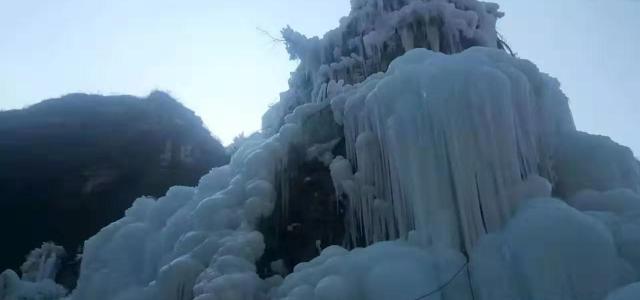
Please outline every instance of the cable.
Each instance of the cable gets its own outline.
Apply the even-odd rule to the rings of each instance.
[[[450,284],[462,271],[469,264],[469,260],[462,265],[462,266],[449,280],[440,286],[436,289],[413,300],[420,300],[425,299],[430,296],[442,290]]]

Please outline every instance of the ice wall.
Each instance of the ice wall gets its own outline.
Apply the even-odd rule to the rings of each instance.
[[[322,102],[332,97],[333,90],[339,85],[360,83],[374,73],[386,71],[391,61],[413,48],[424,48],[448,54],[457,53],[473,46],[501,48],[495,26],[496,22],[502,15],[497,4],[472,0],[359,0],[351,2],[351,11],[349,15],[341,19],[339,27],[328,32],[321,38],[316,37],[308,38],[288,27],[282,31],[283,38],[292,59],[299,59],[301,63],[289,82],[291,89],[281,95],[281,100],[272,107],[263,118],[263,130],[268,133],[274,133],[281,126],[284,116],[301,104],[311,102]]]
[[[371,77],[361,84],[344,88],[331,101],[337,122],[344,125],[348,161],[356,170],[355,174],[336,175],[335,181],[351,203],[353,221],[350,231],[354,245],[358,235],[363,235],[367,244],[388,239],[405,238],[415,228],[426,240],[455,248],[470,249],[481,235],[501,229],[514,212],[519,200],[514,194],[529,176],[551,174],[550,162],[553,145],[561,132],[575,130],[566,98],[560,91],[556,81],[541,73],[530,62],[514,58],[498,50],[477,47],[455,55],[445,55],[422,49],[413,50],[393,62],[386,74]],[[340,158],[335,163],[345,165]]]

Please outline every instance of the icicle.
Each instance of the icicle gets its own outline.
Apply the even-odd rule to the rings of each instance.
[[[431,23],[429,18],[425,18],[426,30],[427,38],[428,40],[430,49],[436,52],[440,52],[440,29],[435,25]]]
[[[354,182],[359,201],[350,198],[353,211],[348,223],[360,229],[367,244],[384,237],[406,237],[412,229],[424,242],[471,249],[480,236],[500,229],[515,210],[516,205],[509,192],[523,181],[522,173],[536,172],[525,166],[538,164],[551,149],[537,147],[535,141],[554,138],[534,130],[539,120],[565,110],[535,111],[531,103],[543,101],[528,91],[541,87],[545,81],[525,79],[543,76],[503,55],[486,50],[468,51],[461,55],[447,56],[416,48],[392,63],[384,79],[373,77],[344,95],[338,95],[332,106],[337,119],[343,120],[348,159],[358,168]],[[535,150],[519,151],[519,142],[531,146]],[[386,218],[381,206],[390,207],[392,218]],[[555,105],[567,105],[566,100],[561,97]],[[567,119],[565,115],[558,115],[558,119]],[[383,198],[389,205],[382,205]],[[505,68],[506,63],[513,67]]]
[[[411,24],[401,28],[399,31],[403,48],[404,48],[404,51],[408,51],[414,48],[414,38],[411,26]]]

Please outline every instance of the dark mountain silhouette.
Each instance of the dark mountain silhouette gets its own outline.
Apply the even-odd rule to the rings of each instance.
[[[195,185],[200,177],[212,168],[227,163],[228,159],[223,146],[205,128],[200,118],[166,93],[153,91],[146,99],[129,96],[105,96],[81,94],[72,94],[56,99],[46,100],[25,109],[0,112],[0,235],[2,239],[2,251],[0,257],[0,270],[7,268],[17,270],[28,252],[45,241],[53,241],[65,247],[72,257],[81,243],[109,223],[119,218],[138,196],[162,196],[172,185]]]

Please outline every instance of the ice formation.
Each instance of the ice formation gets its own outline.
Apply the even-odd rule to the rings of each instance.
[[[498,37],[495,27],[496,22],[502,15],[497,4],[470,0],[353,0],[351,4],[351,11],[349,15],[341,19],[339,27],[326,33],[322,39],[316,37],[308,38],[288,27],[282,33],[291,57],[301,59],[301,64],[290,80],[291,89],[281,95],[281,99],[263,116],[263,131],[268,134],[275,133],[282,124],[282,119],[296,107],[304,103],[325,101],[333,96],[334,91],[342,85],[359,83],[371,75],[386,70],[391,61],[405,52],[415,48],[425,48],[444,53],[452,54],[473,46],[500,48],[502,44]]]
[[[275,206],[277,189],[280,183],[277,175],[287,168],[286,148],[303,138],[297,121],[316,111],[311,105],[296,111],[278,134],[266,138],[258,133],[244,140],[228,165],[214,170],[209,174],[203,177],[196,188],[174,187],[163,197],[157,200],[142,198],[136,200],[123,219],[110,225],[86,242],[78,288],[72,293],[72,299],[206,299],[257,299],[264,298],[270,286],[256,275],[255,262],[263,253],[264,243],[262,234],[255,230],[256,223],[262,218],[271,214]]]
[[[282,33],[292,57],[302,61],[290,81],[290,88],[263,116],[263,131],[235,141],[230,164],[210,171],[195,187],[172,187],[162,199],[138,198],[122,219],[106,227],[86,242],[77,288],[67,298],[74,300],[360,299],[482,299],[636,299],[640,275],[640,164],[624,148],[576,131],[566,99],[556,80],[540,72],[532,63],[506,54],[495,30],[495,22],[501,15],[496,4],[471,0],[352,0],[352,13],[322,38],[307,38],[287,27]],[[315,259],[292,266],[287,253],[274,253],[270,246],[282,231],[311,231],[292,221],[292,208],[312,204],[304,195],[293,193],[292,179],[300,175],[299,166],[318,161],[332,185],[334,211],[344,219],[343,245],[330,245],[321,236],[308,242],[308,249],[324,248]],[[1,276],[0,295],[15,295],[24,283],[10,270]],[[598,155],[592,156],[571,139],[599,145]],[[593,156],[603,168],[589,166]]]
[[[55,245],[54,243],[43,243],[42,247],[35,249],[27,255],[26,260],[21,267],[22,279],[24,280],[36,282],[48,279],[54,280],[57,272],[60,266],[61,260],[66,254],[66,252],[63,247]]]
[[[602,222],[586,213],[580,212],[557,199],[538,198],[522,201],[521,208],[502,233],[486,235],[470,255],[470,265],[463,254],[446,247],[427,247],[418,240],[410,238],[408,242],[380,242],[366,248],[358,248],[350,252],[340,247],[328,247],[317,259],[297,265],[293,274],[288,276],[281,285],[273,290],[271,296],[276,299],[492,299],[604,299],[612,289],[637,280],[637,272],[618,254],[612,233]],[[429,293],[429,298],[420,298]]]
[[[7,270],[0,274],[0,300],[21,300],[25,299],[42,300],[50,300],[59,299],[64,296],[67,292],[63,287],[58,285],[54,282],[56,274],[60,266],[61,260],[65,253],[65,249],[52,243],[43,243],[41,247],[33,250],[26,256],[26,260],[21,267],[22,276],[20,279],[17,274],[11,270]]]
[[[6,270],[0,274],[0,299],[5,300],[55,300],[63,298],[67,292],[64,288],[58,285],[52,279],[46,279],[41,281],[35,282],[21,280],[16,273],[11,270]]]
[[[633,300],[637,299],[640,294],[640,281],[639,283],[635,283],[620,289],[616,291],[608,297],[607,296],[606,300]]]
[[[608,137],[592,135],[581,132],[577,133],[565,134],[560,138],[555,154],[555,174],[558,179],[555,183],[557,195],[568,198],[585,189],[604,191],[625,188],[640,194],[640,164],[635,161],[633,154],[629,148],[617,144]]]
[[[324,249],[321,255],[309,262],[297,265],[293,274],[286,277],[281,285],[272,290],[271,298],[292,300],[297,299],[338,300],[381,299],[417,299],[428,291],[437,290],[442,283],[455,275],[466,264],[465,259],[461,254],[446,248],[435,248],[423,249],[406,242],[395,241],[391,242],[380,242],[369,247],[356,249],[350,252],[338,246],[332,246]],[[453,283],[452,288],[442,292],[452,299],[464,299],[469,298],[466,277],[461,276]]]
[[[306,299],[373,299],[413,297],[438,286],[471,256],[472,262],[466,277],[456,277],[452,284],[467,287],[439,292],[441,299],[464,299],[474,295],[486,300],[509,295],[516,299],[532,299],[546,294],[551,299],[593,299],[635,279],[638,261],[633,252],[637,244],[634,217],[617,216],[621,208],[634,205],[634,192],[621,192],[623,200],[599,203],[586,196],[571,201],[576,207],[596,211],[587,215],[555,200],[526,201],[536,197],[550,197],[552,185],[540,175],[552,174],[551,154],[557,133],[574,130],[566,102],[555,81],[540,73],[531,63],[511,57],[498,49],[474,48],[451,56],[422,49],[413,50],[393,62],[386,73],[374,75],[359,84],[339,87],[331,101],[303,104],[288,115],[278,133],[271,136],[259,133],[245,139],[229,165],[212,171],[194,188],[174,187],[161,199],[139,198],[123,219],[109,226],[86,243],[79,284],[71,299],[258,299],[271,298]],[[255,264],[264,252],[265,242],[256,225],[278,207],[285,212],[290,201],[305,201],[287,193],[286,172],[292,168],[289,155],[293,148],[307,149],[307,159],[319,158],[332,147],[316,143],[318,135],[331,135],[320,128],[310,128],[306,122],[331,106],[334,119],[344,126],[346,157],[336,157],[329,166],[336,191],[347,204],[348,246],[374,244],[368,248],[349,251],[331,246],[317,260],[297,266],[282,282],[279,276],[263,279],[258,274]],[[383,281],[389,274],[407,275],[394,281]],[[374,242],[397,239],[410,240],[378,244]],[[323,139],[333,146],[336,142],[330,136]],[[515,213],[516,217],[500,232]]]
[[[471,265],[474,286],[480,299],[602,299],[614,288],[638,279],[627,260],[620,258],[613,235],[605,225],[589,215],[578,211],[556,199],[532,199],[522,207],[503,232],[486,236],[474,250]]]
[[[356,88],[348,87],[331,101],[335,114],[344,126],[348,160],[358,169],[353,179],[345,183],[356,188],[346,193],[360,219],[354,226],[369,229],[364,235],[366,244],[382,240],[404,238],[413,228],[435,243],[470,249],[481,235],[500,229],[514,212],[518,199],[508,199],[512,190],[530,176],[550,174],[550,158],[553,144],[559,132],[573,130],[573,125],[564,96],[560,93],[556,82],[537,71],[531,63],[513,58],[497,50],[486,48],[473,48],[457,55],[444,55],[421,49],[412,50],[393,62],[385,75],[371,77]]]

